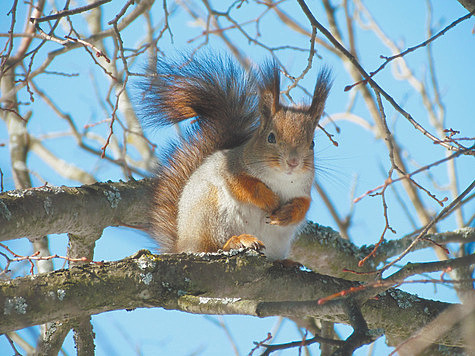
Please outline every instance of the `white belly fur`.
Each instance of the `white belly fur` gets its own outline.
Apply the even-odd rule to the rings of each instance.
[[[252,234],[264,243],[266,247],[264,253],[271,259],[282,259],[286,257],[289,251],[291,242],[300,225],[279,226],[266,224],[266,212],[256,206],[238,201],[231,194],[222,173],[225,168],[225,155],[220,151],[208,157],[203,163],[192,175],[184,188],[179,204],[179,219],[178,234],[180,239],[180,229],[187,229],[194,228],[186,224],[194,219],[182,219],[188,214],[193,214],[197,206],[192,202],[203,201],[204,195],[210,185],[216,187],[218,191],[218,216],[216,216],[217,224],[209,227],[216,230],[211,232],[223,245],[232,235]],[[257,176],[285,202],[296,197],[309,196],[313,175],[284,175],[277,173],[268,173],[264,176]]]

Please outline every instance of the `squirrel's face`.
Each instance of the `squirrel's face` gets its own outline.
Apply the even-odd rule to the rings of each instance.
[[[314,175],[314,131],[322,114],[331,84],[329,70],[324,69],[319,73],[311,104],[307,106],[285,106],[280,103],[280,79],[278,66],[274,63],[263,72],[259,93],[259,104],[260,126],[257,134],[249,142],[254,152],[254,161],[259,164],[279,173],[284,173],[288,175]]]
[[[256,138],[257,152],[261,152],[263,162],[267,167],[289,175],[313,172],[314,168],[314,131],[315,119],[304,112],[287,108],[282,108],[271,117],[262,123]]]

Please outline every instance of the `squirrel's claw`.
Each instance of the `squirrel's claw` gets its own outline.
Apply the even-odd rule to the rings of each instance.
[[[242,234],[238,236],[232,236],[226,243],[223,247],[223,250],[226,251],[243,248],[252,249],[258,251],[265,249],[265,245],[259,240],[255,236],[248,234]]]

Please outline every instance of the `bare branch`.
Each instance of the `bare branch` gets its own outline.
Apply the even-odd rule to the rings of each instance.
[[[418,122],[414,120],[410,114],[400,107],[400,105],[376,83],[362,67],[354,56],[343,47],[333,36],[327,29],[318,22],[309,9],[304,0],[297,0],[302,9],[313,26],[317,27],[320,32],[346,57],[361,74],[365,78],[367,78],[369,84],[373,87],[400,113],[418,130],[435,143],[439,143],[448,150],[454,151],[458,151],[459,149],[447,143],[440,143],[440,140],[421,126]],[[468,151],[464,154],[475,154],[474,152]]]
[[[59,19],[63,17],[73,15],[87,11],[100,6],[111,1],[112,0],[99,0],[95,2],[85,6],[79,7],[75,9],[59,11],[58,13],[40,18],[33,18],[35,17],[30,18],[30,22],[33,23],[38,23]]]
[[[420,173],[440,164],[453,159],[461,155],[466,153],[468,151],[475,151],[475,146],[470,147],[463,150],[458,151],[451,155],[442,159],[422,167],[410,173],[406,173],[401,177],[395,179],[389,178],[386,180],[384,184],[370,190],[354,200],[354,204],[358,202],[366,196],[370,195],[376,192],[381,189],[385,189],[388,186],[394,183],[411,177],[416,174]]]
[[[475,10],[461,17],[453,22],[435,35],[429,38],[418,45],[409,48],[404,51],[392,56],[388,57],[381,55],[381,59],[385,59],[385,62],[378,67],[375,71],[370,72],[368,77],[363,80],[353,84],[345,87],[345,91],[349,91],[354,87],[358,85],[367,83],[369,79],[373,77],[385,67],[389,63],[395,59],[403,57],[408,54],[422,47],[426,46],[439,37],[443,35],[449,30],[472,16],[475,12]]]
[[[401,260],[405,256],[409,253],[413,246],[430,230],[433,225],[445,215],[447,211],[449,211],[455,207],[460,204],[461,200],[473,189],[475,188],[475,179],[463,192],[446,207],[434,218],[428,223],[418,235],[407,249],[402,253],[393,261],[387,264],[382,268],[380,269],[379,273],[381,273]]]

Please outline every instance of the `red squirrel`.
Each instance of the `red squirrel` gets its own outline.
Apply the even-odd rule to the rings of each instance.
[[[284,259],[289,252],[291,241],[305,217],[311,201],[310,193],[314,178],[314,132],[322,114],[331,85],[329,69],[320,70],[310,105],[286,106],[280,102],[280,72],[276,62],[269,62],[257,70],[245,70],[229,58],[209,55],[205,57],[183,58],[176,62],[160,59],[143,86],[147,121],[156,126],[176,124],[192,118],[190,127],[182,137],[170,146],[159,169],[152,195],[151,220],[151,234],[159,243],[163,252],[173,253],[186,252],[212,252],[242,248],[261,250],[271,259]]]

